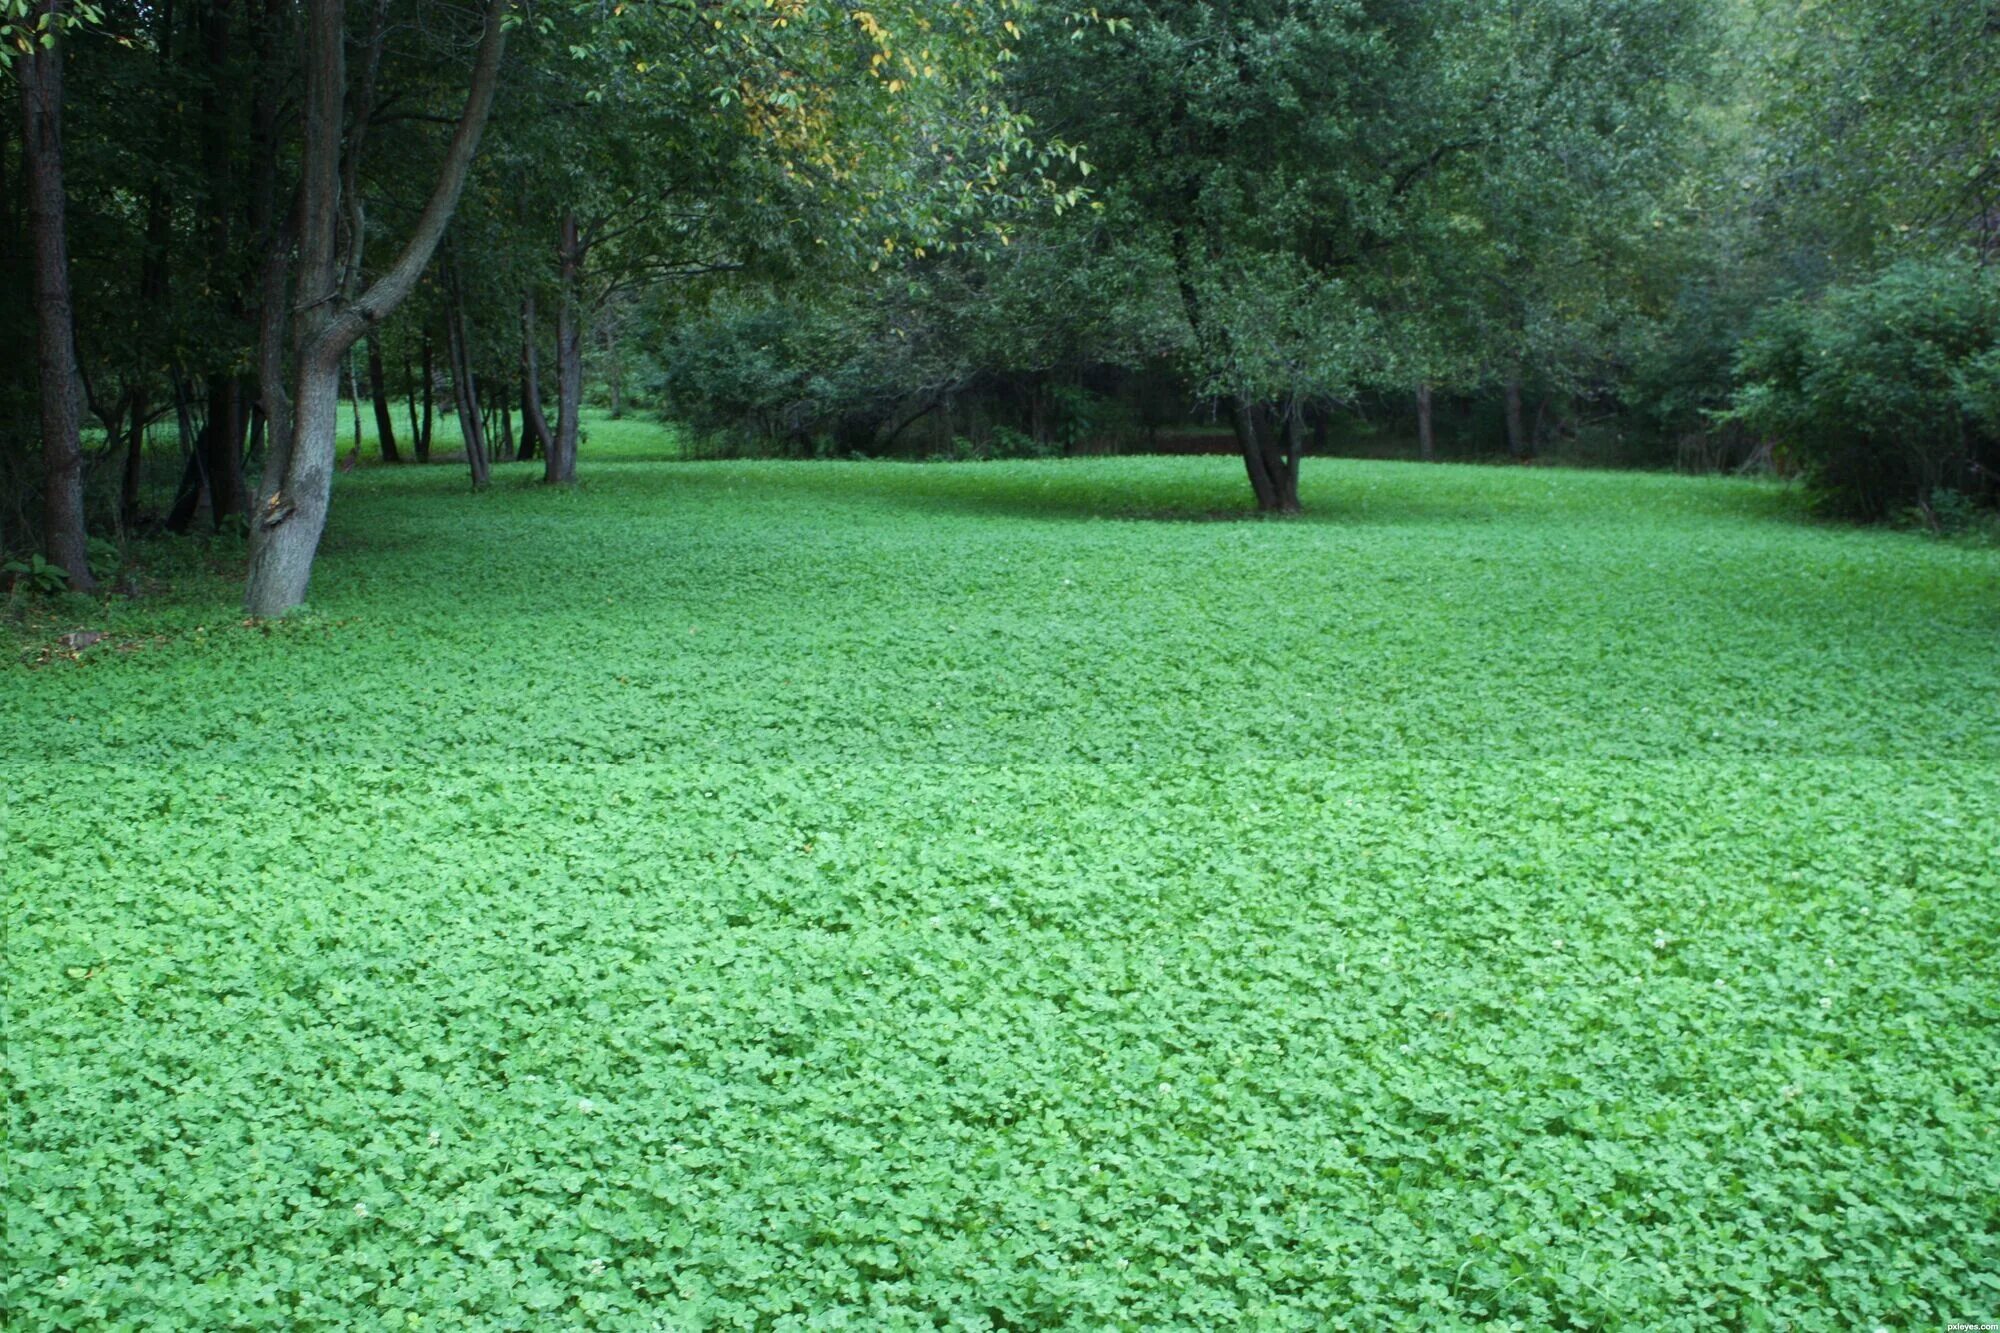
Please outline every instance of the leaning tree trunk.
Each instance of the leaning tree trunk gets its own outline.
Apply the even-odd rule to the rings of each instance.
[[[1238,397],[1229,400],[1231,418],[1259,512],[1287,514],[1300,512],[1298,493],[1299,459],[1303,451],[1303,417],[1296,405],[1286,412],[1283,423],[1270,422],[1268,413]],[[1285,434],[1280,438],[1280,425]]]
[[[278,616],[304,602],[318,543],[326,521],[337,442],[340,370],[347,350],[405,300],[429,263],[455,208],[491,107],[503,49],[509,0],[488,0],[467,99],[431,195],[396,261],[353,301],[343,300],[336,242],[340,197],[345,26],[344,0],[309,0],[301,186],[298,311],[294,325],[294,395],[292,431],[273,439],[254,516],[245,608],[252,616]]]
[[[1428,463],[1436,460],[1433,415],[1432,387],[1427,382],[1418,384],[1416,392],[1418,442],[1420,458]]]
[[[551,452],[553,435],[541,404],[536,322],[536,301],[532,290],[524,297],[521,317],[522,327],[521,367],[523,406],[523,444],[521,455],[524,459],[531,457],[538,451],[545,457]]]
[[[578,297],[583,253],[576,216],[572,211],[563,217],[559,250],[560,298],[557,333],[559,407],[557,428],[546,452],[544,483],[565,485],[574,483],[580,424],[582,381],[581,331],[579,325]]]
[[[368,374],[382,462],[394,464],[402,462],[396,442],[379,338],[372,330],[366,340]]]
[[[63,0],[42,0],[35,12],[47,26],[51,42],[15,56],[14,66],[21,93],[37,331],[40,412],[45,479],[44,504],[45,545],[49,560],[63,569],[73,589],[88,590],[95,586],[89,568],[84,506],[80,405],[78,401],[74,322],[69,275],[61,118],[63,92],[60,36]]]

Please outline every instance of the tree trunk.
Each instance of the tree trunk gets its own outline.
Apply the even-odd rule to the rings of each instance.
[[[1284,509],[1284,495],[1270,469],[1270,455],[1258,427],[1258,410],[1240,398],[1230,398],[1230,422],[1236,426],[1236,446],[1244,458],[1244,472],[1250,473],[1250,490],[1256,494],[1256,506],[1268,515]],[[1299,505],[1294,497],[1294,508]]]
[[[1416,391],[1418,445],[1421,461],[1432,462],[1436,459],[1434,431],[1432,389],[1427,382],[1418,384]]]
[[[278,616],[304,602],[318,543],[326,521],[336,449],[340,369],[346,350],[404,301],[427,267],[457,204],[491,106],[504,44],[508,0],[489,0],[466,102],[432,193],[401,252],[387,270],[351,302],[343,300],[335,245],[339,210],[345,27],[344,0],[309,0],[301,182],[299,309],[294,324],[294,413],[290,436],[274,436],[254,516],[245,604],[250,616]]]
[[[521,355],[523,434],[522,459],[530,458],[538,451],[546,458],[552,447],[552,434],[541,404],[536,323],[536,300],[531,290],[524,298],[522,305],[522,342]]]
[[[501,440],[500,453],[502,461],[512,462],[516,457],[516,440],[513,423],[513,414],[507,386],[509,381],[504,377],[498,377],[494,382],[496,386],[495,392],[496,404],[499,415]]]
[[[244,433],[247,423],[241,408],[240,381],[233,375],[217,375],[209,381],[205,428],[202,435],[203,460],[202,470],[208,489],[212,525],[219,531],[230,516],[247,516],[247,492],[242,463]]]
[[[621,420],[625,415],[624,396],[624,367],[616,330],[608,321],[602,330],[605,366],[610,394],[610,415],[613,420]]]
[[[44,540],[48,559],[65,571],[71,587],[82,592],[95,587],[89,568],[84,506],[80,405],[78,401],[74,321],[67,250],[65,185],[62,149],[62,38],[56,35],[50,45],[36,44],[30,53],[15,53],[14,66],[22,97],[25,171],[28,177],[27,209],[32,242],[44,483]],[[63,0],[43,0],[34,11],[55,35],[61,26]]]
[[[164,523],[166,530],[178,534],[186,532],[191,525],[206,489],[205,466],[206,424],[198,434],[194,428],[190,397],[184,377],[177,365],[171,372],[175,401],[175,414],[181,451],[184,461],[183,472],[175,493],[175,498]]]
[[[480,398],[467,335],[462,289],[454,265],[447,282],[450,305],[447,314],[447,339],[452,368],[456,408],[472,483],[476,490],[485,487],[491,478],[484,437]]]
[[[128,533],[137,526],[140,514],[139,499],[143,476],[143,455],[146,432],[146,416],[147,402],[145,389],[133,391],[120,488],[119,523]]]
[[[1303,511],[1299,496],[1299,483],[1302,459],[1306,446],[1304,406],[1295,398],[1284,411],[1284,445],[1282,451],[1272,462],[1270,466],[1278,497],[1277,511],[1286,514],[1295,514]],[[1272,435],[1274,443],[1277,433],[1274,428]]]
[[[361,411],[361,392],[358,375],[350,355],[345,366],[348,384],[348,400],[352,425],[351,455],[348,466],[352,467],[358,464],[361,455],[363,435]]]
[[[433,391],[435,374],[433,337],[430,328],[426,326],[422,341],[420,394],[421,398],[421,428],[415,432],[414,447],[419,464],[430,462],[434,415]]]
[[[400,463],[401,459],[394,433],[394,427],[378,335],[371,331],[366,339],[367,365],[379,445],[382,461],[391,464]]]
[[[541,447],[530,419],[530,408],[531,398],[527,376],[524,368],[518,388],[522,400],[520,445],[517,457],[519,461],[529,461],[537,456],[538,450],[545,455],[546,450]]]
[[[574,483],[580,424],[582,365],[578,299],[583,252],[576,215],[570,211],[562,219],[559,252],[560,298],[557,335],[559,410],[557,427],[545,455],[544,483],[565,485]]]
[[[1519,460],[1525,460],[1530,457],[1531,449],[1523,427],[1522,384],[1518,375],[1510,375],[1504,385],[1504,413],[1507,444],[1510,455]]]

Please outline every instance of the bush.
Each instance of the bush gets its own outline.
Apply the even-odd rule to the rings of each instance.
[[[1768,437],[1798,463],[1823,509],[1874,521],[1907,509],[1930,510],[1935,493],[1953,490],[1977,503],[1992,504],[2000,458],[2000,274],[1960,260],[1900,262],[1870,281],[1831,289],[1816,299],[1789,302],[1769,309],[1755,321],[1736,358],[1737,391],[1723,417]]]

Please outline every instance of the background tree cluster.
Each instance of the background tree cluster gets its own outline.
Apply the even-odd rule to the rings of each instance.
[[[1870,517],[1928,503],[1930,491],[1992,501],[1994,430],[1975,404],[1984,333],[1950,354],[1969,364],[1928,375],[1922,425],[1845,455],[1886,460],[1864,489],[1836,475],[1830,436],[1760,410],[1768,321],[1852,321],[1850,292],[1897,268],[1928,293],[1982,291],[2000,236],[2000,11],[1985,0],[1846,0],[1810,5],[1787,0],[1244,3],[1118,5],[1113,22],[1081,30],[1037,25],[1006,77],[1035,124],[1081,146],[1090,207],[1039,217],[1006,249],[932,256],[886,287],[875,275],[831,293],[739,284],[705,305],[677,295],[647,305],[654,385],[675,417],[706,424],[727,447],[830,452],[977,450],[981,452],[1159,443],[1163,424],[1227,426],[1262,506],[1294,508],[1299,457],[1317,447],[1528,457],[1544,453],[1633,464],[1802,470],[1832,508]],[[1955,313],[1903,304],[1872,370],[1845,361],[1838,391],[1864,398],[1892,362],[1947,354],[1917,345]],[[1833,376],[1820,377],[1815,411],[1839,414]],[[904,420],[913,401],[933,414],[913,427]],[[1909,457],[1915,431],[1929,462]]]
[[[575,479],[586,397],[673,414],[718,448],[795,453],[1048,452],[1228,440],[1262,509],[1295,510],[1302,457],[1362,441],[1419,455],[1596,451],[1619,461],[1797,468],[1849,513],[1942,515],[1995,496],[1993,259],[2000,250],[2000,10],[1989,0],[1221,0],[1095,6],[786,0],[355,0],[5,0],[5,81],[18,114],[0,122],[6,357],[0,376],[0,543],[88,587],[93,541],[204,525],[248,537],[251,611],[274,614],[303,600],[346,424],[365,414],[383,461],[429,461],[440,416],[474,486],[499,462],[537,458],[549,483]]]

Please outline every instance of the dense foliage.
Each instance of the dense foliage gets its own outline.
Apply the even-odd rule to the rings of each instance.
[[[1921,505],[1934,522],[1939,508],[1993,498],[2000,484],[2000,271],[1962,264],[1904,262],[1866,283],[1832,289],[1815,300],[1794,301],[1762,314],[1741,348],[1737,370],[1741,385],[1733,417],[1794,453],[1825,505],[1861,517],[1880,518],[1901,506]]]
[[[543,491],[518,464],[476,496],[441,469],[366,469],[340,482],[318,615],[262,628],[216,616],[224,573],[166,600],[118,602],[71,661],[60,618],[30,624],[0,694],[9,932],[9,1328],[922,1328],[1923,1327],[1989,1310],[2000,1253],[1990,1072],[2000,1061],[1991,925],[2000,856],[1994,551],[1799,522],[1793,495],[1762,483],[1338,462],[1309,471],[1301,523],[1181,522],[1248,507],[1229,459],[1090,459],[963,466],[609,462],[631,427],[595,421],[584,488]]]

